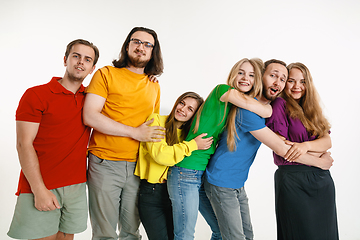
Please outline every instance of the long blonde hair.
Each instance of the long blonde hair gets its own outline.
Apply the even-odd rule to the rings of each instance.
[[[317,91],[314,85],[312,77],[308,68],[302,63],[296,62],[297,63],[292,63],[287,66],[289,72],[294,68],[299,69],[302,73],[305,80],[305,84],[306,88],[304,96],[298,102],[296,101],[284,91],[281,95],[286,101],[286,108],[291,117],[295,119],[299,119],[305,127],[307,131],[311,133],[312,136],[322,137],[325,134],[329,132],[331,126],[327,119],[324,117],[321,106],[319,101],[320,99]]]
[[[260,96],[262,93],[262,81],[263,61],[258,58],[254,58],[250,59],[244,58],[237,62],[233,67],[230,72],[227,80],[227,84],[232,87],[236,89],[240,92],[240,91],[235,84],[235,80],[239,72],[240,67],[243,63],[248,62],[254,67],[254,84],[252,88],[249,92],[243,93],[252,97]],[[228,131],[227,138],[227,143],[229,151],[234,151],[236,148],[236,140],[239,138],[236,131],[235,120],[238,110],[238,106],[232,105],[229,113],[227,119],[226,127]]]
[[[178,97],[172,109],[165,122],[165,127],[166,141],[169,146],[179,143],[177,132],[177,128],[176,126],[178,121],[175,118],[175,113],[177,105],[186,98],[190,97],[196,100],[198,104],[198,106],[193,115],[189,120],[182,125],[182,134],[181,139],[185,139],[190,129],[191,124],[192,120],[196,114],[197,111],[202,105],[204,101],[202,97],[196,93],[194,92],[185,92],[185,93]]]

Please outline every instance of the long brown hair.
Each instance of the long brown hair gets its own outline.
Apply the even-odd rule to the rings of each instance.
[[[233,67],[230,72],[227,80],[227,84],[232,87],[236,89],[240,92],[235,84],[235,80],[239,72],[240,67],[243,63],[248,62],[254,67],[254,84],[252,88],[249,92],[243,93],[252,97],[260,96],[262,93],[262,78],[263,64],[262,60],[258,58],[254,58],[250,59],[244,58],[237,62]],[[227,119],[226,127],[228,131],[227,138],[227,143],[229,151],[234,151],[236,148],[236,141],[238,138],[238,134],[237,136],[235,121],[238,110],[238,106],[232,105],[229,113]]]
[[[144,70],[144,73],[148,75],[155,75],[160,76],[163,72],[163,67],[164,69],[160,45],[157,35],[155,31],[144,27],[134,27],[128,35],[124,42],[119,56],[119,60],[113,60],[113,65],[118,68],[128,67],[129,59],[128,54],[126,49],[129,44],[132,35],[136,32],[140,31],[148,33],[153,36],[155,42],[152,51],[152,56],[150,60],[146,66]]]
[[[185,139],[190,129],[191,123],[197,111],[203,103],[204,102],[203,98],[196,93],[194,92],[185,92],[185,93],[178,97],[171,111],[166,120],[165,124],[166,132],[165,130],[166,136],[166,141],[169,146],[179,143],[177,132],[177,127],[176,127],[178,122],[175,118],[175,114],[176,108],[180,102],[189,97],[194,99],[197,101],[198,105],[197,109],[194,112],[193,116],[186,122],[182,125],[182,134],[181,139]]]
[[[303,97],[298,102],[296,101],[284,91],[281,96],[286,100],[286,108],[291,117],[295,119],[299,119],[305,127],[307,131],[311,133],[313,137],[314,136],[321,137],[325,134],[329,132],[331,126],[327,119],[324,117],[320,103],[320,99],[317,91],[314,85],[312,77],[308,68],[302,63],[296,62],[297,63],[292,63],[287,66],[289,72],[294,68],[299,69],[302,73],[305,80],[305,93]]]

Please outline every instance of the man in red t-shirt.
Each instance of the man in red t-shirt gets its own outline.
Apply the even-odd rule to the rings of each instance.
[[[74,238],[74,234],[84,231],[87,226],[86,173],[86,153],[90,132],[90,128],[84,125],[82,121],[82,111],[85,94],[85,89],[82,83],[86,76],[94,71],[99,55],[98,48],[86,40],[78,39],[69,43],[65,52],[64,63],[66,70],[63,78],[53,77],[49,83],[30,88],[25,92],[20,101],[16,113],[17,148],[20,164],[22,169],[17,192],[18,197],[13,219],[8,234],[11,238],[22,239],[70,240]]]

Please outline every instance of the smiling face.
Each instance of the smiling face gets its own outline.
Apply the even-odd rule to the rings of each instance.
[[[69,54],[67,58],[65,56],[64,59],[64,66],[66,67],[66,71],[65,75],[72,81],[83,81],[88,74],[92,73],[95,68],[96,67],[92,64],[94,63],[95,54],[94,49],[90,47],[82,44],[75,44],[71,49]]]
[[[180,101],[176,107],[174,116],[177,121],[183,123],[189,121],[196,111],[199,106],[197,100],[191,97],[187,97]]]
[[[129,59],[129,65],[130,65],[137,68],[145,68],[147,64],[150,60],[152,56],[152,49],[154,48],[148,48],[143,45],[145,44],[136,44],[132,41],[130,41],[127,47],[127,51]],[[136,39],[141,41],[142,42],[147,42],[152,44],[153,46],[155,43],[155,41],[152,35],[146,32],[140,31],[136,31],[138,32],[133,33],[130,39]]]
[[[288,76],[288,72],[286,67],[281,64],[277,63],[270,63],[272,64],[268,65],[263,75],[263,96],[268,100],[272,101],[281,93],[285,86],[286,81]]]
[[[301,70],[297,68],[292,68],[290,71],[288,80],[287,81],[285,89],[286,94],[291,97],[298,102],[299,102],[301,98],[305,95],[306,89],[306,84],[305,79]]]
[[[242,63],[239,69],[238,74],[235,79],[234,84],[237,89],[241,92],[245,93],[250,91],[252,88],[254,84],[254,80],[255,76],[254,72],[254,68],[249,62],[245,62],[243,63]]]

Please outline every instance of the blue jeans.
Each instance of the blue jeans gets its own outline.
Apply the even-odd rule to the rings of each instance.
[[[213,232],[211,240],[217,240],[221,239],[219,232],[219,228],[216,222],[216,218],[213,212],[209,210],[210,205],[208,200],[204,194],[204,191],[200,191],[202,183],[202,176],[204,171],[188,169],[175,166],[169,168],[167,181],[169,197],[171,199],[173,211],[174,231],[174,240],[190,240],[194,239],[195,227],[199,208]],[[201,199],[199,202],[199,194]],[[207,202],[207,205],[202,204]]]
[[[174,232],[174,240],[190,240],[194,239],[195,227],[197,219],[199,204],[199,189],[201,185],[201,181],[202,175],[204,171],[193,170],[175,166],[169,168],[167,181],[168,187],[168,191],[172,204],[173,210]]]
[[[221,232],[222,238],[225,240],[243,240],[247,239],[252,240],[253,238],[253,233],[247,196],[244,187],[237,189],[235,189],[220,187],[210,184],[205,177],[204,184],[205,192],[209,199],[216,215]]]

